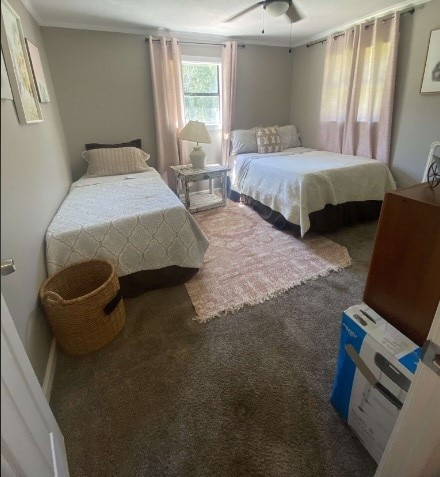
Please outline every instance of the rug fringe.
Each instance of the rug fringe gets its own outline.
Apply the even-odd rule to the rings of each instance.
[[[293,283],[287,286],[269,293],[263,297],[238,305],[224,309],[220,312],[209,315],[205,317],[201,317],[197,315],[192,320],[202,323],[206,323],[212,319],[230,314],[234,314],[247,306],[254,306],[263,303],[284,293],[291,289],[304,283],[310,281],[325,277],[331,273],[340,271],[352,265],[354,261],[349,257],[345,263],[339,266],[325,270],[315,276],[310,278],[306,278],[294,281]]]

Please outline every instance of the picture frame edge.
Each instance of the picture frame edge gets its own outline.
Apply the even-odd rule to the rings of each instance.
[[[10,83],[8,71],[7,71],[3,53],[3,48],[1,48],[1,53],[2,61],[4,65],[4,67],[6,78],[8,85],[10,96],[3,96],[2,95],[1,100],[9,101],[13,101],[13,95]]]
[[[0,11],[1,23],[1,42],[4,59],[9,78],[13,99],[19,122],[19,123],[24,125],[40,123],[44,121],[42,112],[38,98],[38,94],[34,80],[26,45],[20,17],[7,0],[1,0],[1,7]],[[24,50],[24,54],[26,67],[30,76],[30,84],[34,98],[39,118],[32,120],[27,120],[22,101],[20,91],[12,58],[12,54],[7,35],[3,15],[3,9],[4,7],[9,9],[18,20],[18,25],[21,45]]]
[[[26,49],[28,55],[34,81],[36,90],[38,95],[39,102],[43,104],[51,102],[49,94],[47,100],[43,98],[40,92],[40,90],[37,83],[37,76],[35,72],[32,56],[29,48],[29,44],[30,44],[38,51],[38,55],[40,56],[40,64],[41,62],[41,57],[39,54],[39,50],[38,47],[33,41],[26,37],[25,39]],[[47,88],[46,79],[44,76],[44,80],[46,88]],[[42,65],[41,63],[41,67],[42,69]]]
[[[431,42],[432,34],[435,31],[440,31],[440,27],[435,27],[437,28],[432,28],[429,32],[428,40],[428,44],[426,50],[425,60],[424,65],[421,81],[420,88],[420,94],[423,95],[431,95],[440,94],[440,85],[438,91],[423,91],[423,84],[425,79],[427,64],[428,56]]]

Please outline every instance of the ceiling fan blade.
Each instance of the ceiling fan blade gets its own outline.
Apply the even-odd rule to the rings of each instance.
[[[294,23],[304,18],[304,17],[295,6],[291,3],[289,8],[285,14],[289,21],[289,22]]]
[[[260,1],[255,4],[230,17],[223,21],[225,23],[230,22],[235,20],[241,16],[253,10],[261,5],[262,5],[266,2],[262,1]]]

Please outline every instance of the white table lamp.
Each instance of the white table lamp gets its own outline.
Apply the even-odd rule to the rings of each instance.
[[[195,142],[197,143],[190,154],[190,158],[192,166],[197,169],[205,167],[205,161],[206,153],[198,143],[206,143],[208,144],[212,142],[208,132],[204,123],[197,121],[189,121],[184,127],[176,136],[180,139]]]

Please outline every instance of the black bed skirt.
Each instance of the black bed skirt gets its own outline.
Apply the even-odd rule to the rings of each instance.
[[[326,205],[324,209],[309,214],[310,224],[310,231],[319,233],[323,233],[335,231],[345,226],[352,225],[362,222],[375,220],[379,217],[382,203],[382,201],[371,200],[360,202],[348,202],[337,205]],[[300,227],[286,220],[284,216],[259,202],[251,197],[229,190],[228,195],[230,199],[236,202],[241,202],[254,208],[262,218],[281,230],[286,229],[292,230],[295,236],[300,236]]]
[[[130,298],[138,296],[143,293],[151,290],[165,288],[182,284],[189,280],[193,276],[198,272],[199,268],[190,268],[175,266],[169,266],[164,268],[155,270],[146,270],[133,273],[119,278],[122,296],[125,298]]]

